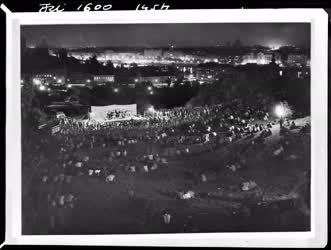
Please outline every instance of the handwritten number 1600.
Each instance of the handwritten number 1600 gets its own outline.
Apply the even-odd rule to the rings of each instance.
[[[112,5],[111,4],[103,5],[98,4],[94,6],[92,6],[92,3],[89,3],[85,5],[83,4],[79,5],[77,9],[79,12],[80,10],[87,11],[94,11],[92,10],[96,11],[101,10],[106,11],[111,9],[112,7]],[[83,10],[82,8],[83,6]]]

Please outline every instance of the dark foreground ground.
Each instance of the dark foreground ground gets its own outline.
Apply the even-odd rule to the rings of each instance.
[[[294,160],[289,159],[272,157],[271,148],[280,138],[278,125],[272,129],[272,136],[267,139],[264,148],[257,152],[253,152],[247,160],[247,166],[234,172],[225,167],[225,154],[236,145],[229,145],[197,155],[170,159],[166,165],[146,173],[118,173],[114,182],[106,183],[103,179],[84,176],[74,176],[70,186],[60,187],[69,190],[78,198],[73,209],[61,208],[58,213],[57,221],[63,220],[62,224],[53,229],[49,228],[49,214],[44,205],[40,205],[41,209],[31,210],[30,202],[36,202],[26,198],[23,202],[23,234],[116,234],[139,233],[227,232],[310,231],[309,203],[310,181],[309,177],[310,165],[310,153],[309,140],[305,149],[298,145],[300,157]],[[241,184],[249,179],[257,182],[258,188],[250,191],[241,191]],[[195,198],[184,200],[178,198],[177,192],[191,190],[195,192]],[[171,223],[166,226],[162,216],[165,210],[171,215]],[[41,195],[51,188],[45,184],[33,195]],[[299,126],[305,125],[306,119],[296,120]],[[201,182],[201,173],[205,174],[207,181]],[[133,190],[133,195],[128,195],[128,189]],[[252,199],[256,195],[259,190],[259,197]],[[293,135],[299,132],[295,129]]]

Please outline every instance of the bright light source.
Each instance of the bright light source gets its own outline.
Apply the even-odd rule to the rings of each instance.
[[[275,108],[275,113],[277,116],[277,117],[281,118],[285,116],[285,111],[283,107],[281,106],[283,105],[277,105]]]
[[[268,46],[273,50],[277,50],[282,46],[278,44],[272,44]]]
[[[23,83],[24,83],[24,80],[22,78],[20,82]]]
[[[138,79],[133,80],[136,82],[138,82]]]
[[[149,86],[148,85],[147,90],[151,91],[153,89],[151,88],[153,87]]]
[[[154,107],[152,106],[150,106],[147,110],[152,113],[156,112],[155,111]]]
[[[72,85],[70,84],[67,85],[68,88],[72,88]]]
[[[281,103],[275,106],[274,112],[276,116],[280,118],[284,118],[292,115],[293,112],[287,103],[288,102],[284,102],[282,103]]]
[[[41,83],[42,82],[38,79],[34,78],[33,81],[34,84],[36,85],[40,85]]]
[[[116,93],[120,92],[119,91],[119,89],[118,88],[114,88],[113,92],[114,91]]]
[[[40,92],[41,91],[45,91],[46,89],[46,87],[42,85],[42,86],[39,87]]]
[[[54,75],[53,79],[56,80],[56,77]]]
[[[57,83],[62,83],[62,81],[63,80],[59,79],[58,78]]]
[[[89,79],[87,79],[86,82],[89,83],[92,81]]]
[[[152,91],[150,91],[150,95],[153,95],[155,93]]]

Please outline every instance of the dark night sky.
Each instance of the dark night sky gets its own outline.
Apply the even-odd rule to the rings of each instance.
[[[22,31],[27,41],[28,46],[36,46],[44,37],[50,46],[63,47],[96,46],[136,46],[157,47],[168,46],[172,43],[177,47],[215,46],[218,43],[224,44],[228,41],[232,42],[239,38],[244,45],[252,45],[256,44],[268,46],[273,46],[291,44],[299,46],[310,47],[310,23],[261,23],[257,24],[252,23],[238,24],[204,23],[202,24],[106,24],[84,25],[44,25],[22,26]]]

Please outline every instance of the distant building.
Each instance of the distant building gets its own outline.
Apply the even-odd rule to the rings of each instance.
[[[241,55],[222,55],[220,56],[219,56],[217,60],[218,62],[218,63],[222,64],[235,65],[240,64],[243,60],[243,56]]]
[[[164,51],[163,53],[163,57],[166,58],[177,59],[185,56],[185,55],[182,51],[178,51],[171,50],[167,51]]]
[[[94,77],[92,74],[85,73],[81,72],[70,72],[68,75],[67,83],[69,84],[69,83],[73,85],[81,86],[85,86],[91,83]]]
[[[153,83],[153,87],[158,88],[162,88],[167,87],[171,84],[169,84],[165,82],[160,82],[162,83]]]
[[[136,86],[136,84],[134,83],[130,83],[126,85],[130,88],[135,88]]]
[[[218,73],[219,75],[222,71],[222,69],[214,67],[198,67],[196,68],[195,69],[195,79],[199,81],[204,81],[202,82],[210,83],[216,80]],[[193,79],[192,76],[188,76]]]
[[[257,54],[253,52],[251,52],[242,56],[242,64],[253,63],[257,63]]]
[[[142,76],[135,78],[135,80],[136,83],[149,82],[155,87],[163,87],[167,86],[169,82],[171,82],[176,78],[173,76]]]
[[[281,57],[279,53],[275,52],[262,52],[262,51],[257,53],[251,52],[247,54],[243,55],[241,64],[246,64],[253,63],[261,65],[265,65],[271,63],[274,58],[276,64],[281,64]]]
[[[96,83],[100,85],[101,84],[105,84],[114,83],[114,75],[94,75],[93,80]]]
[[[268,64],[272,62],[273,58],[278,65],[280,63],[281,59],[279,54],[275,52],[259,52],[257,55],[257,63],[260,64]]]
[[[287,64],[291,66],[306,66],[307,64],[308,59],[307,55],[301,54],[289,54],[287,60]]]
[[[87,60],[95,55],[96,54],[92,52],[76,51],[71,51],[67,52],[67,54],[68,57],[73,57],[79,60]]]
[[[42,73],[33,74],[32,79],[34,83],[47,83],[51,81],[53,81],[53,74],[49,73],[44,73],[46,72]]]
[[[257,55],[257,63],[260,64],[268,64],[272,61],[273,55],[272,53],[267,53],[259,52]]]
[[[210,63],[206,63],[208,64],[203,64],[194,68],[194,72],[195,80],[205,83],[212,83],[216,80],[218,80],[227,72],[229,68],[233,68],[233,66],[227,64],[227,65],[218,64]],[[194,77],[190,76],[188,77],[194,80]]]
[[[106,63],[108,61],[112,61],[112,62],[114,65],[115,66],[122,64],[130,64],[143,59],[141,54],[137,52],[115,52],[111,50],[107,50],[103,52],[98,54],[97,59],[98,61]]]
[[[33,83],[39,85],[39,84],[44,85],[50,85],[61,86],[65,84],[66,82],[66,75],[64,70],[62,69],[53,69],[53,70],[38,72],[33,73],[32,75],[32,79]]]

